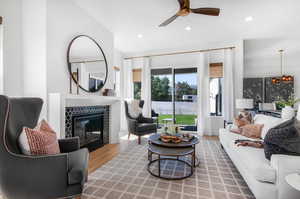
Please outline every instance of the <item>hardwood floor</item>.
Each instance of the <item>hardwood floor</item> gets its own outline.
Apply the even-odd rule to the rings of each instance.
[[[119,144],[108,144],[99,149],[96,150],[90,153],[89,164],[88,172],[90,173],[94,171],[112,159],[119,154],[119,150],[120,150]]]

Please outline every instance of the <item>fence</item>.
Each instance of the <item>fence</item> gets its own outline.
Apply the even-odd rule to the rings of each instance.
[[[175,102],[175,112],[176,114],[193,115],[197,115],[197,102]],[[152,109],[156,110],[154,111],[160,114],[173,114],[173,104],[172,102],[156,101],[152,101]]]

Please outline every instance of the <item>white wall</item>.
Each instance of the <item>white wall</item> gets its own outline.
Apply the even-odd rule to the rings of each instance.
[[[276,39],[263,39],[245,40],[245,60],[244,77],[265,77],[281,75],[280,72],[280,58],[278,50],[283,49],[285,50],[283,60],[284,66],[284,70],[285,74],[295,75],[295,94],[299,99],[300,95],[300,39],[292,39],[294,38],[286,39],[282,39],[278,38]]]
[[[47,76],[46,49],[47,45],[46,40],[46,12],[47,14],[46,5],[46,0],[27,0],[22,2],[22,41],[23,63],[23,76],[24,82],[23,86],[24,92],[24,96],[29,97],[39,97],[43,99],[44,103],[43,108],[41,114],[41,118],[46,118],[47,114]]]
[[[0,24],[0,94],[3,94],[4,90],[3,83],[4,83],[3,78],[4,78],[3,71],[3,25]]]
[[[21,28],[21,0],[0,0],[0,15],[3,16],[3,31],[4,36],[3,47],[3,58],[4,94],[11,96],[23,96],[23,78],[22,55],[22,51]]]
[[[91,36],[100,44],[106,56],[109,65],[108,80],[105,86],[107,88],[113,88],[113,72],[112,72],[114,48],[113,34],[86,13],[71,1],[53,0],[47,2],[47,85],[48,93],[55,93],[53,92],[65,93],[69,93],[69,77],[66,58],[67,49],[70,41],[77,35],[84,34]],[[80,91],[81,94],[86,94],[84,91]],[[95,94],[99,96],[99,93]]]

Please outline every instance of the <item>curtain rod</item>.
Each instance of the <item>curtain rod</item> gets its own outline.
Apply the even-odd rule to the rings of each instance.
[[[72,64],[81,63],[86,63],[99,62],[103,62],[106,60],[84,60],[86,61],[82,60],[84,61],[77,61],[71,62],[73,61],[69,62]]]
[[[168,53],[156,54],[140,56],[130,57],[123,58],[126,60],[131,59],[141,58],[152,57],[167,56],[171,55],[186,54],[196,53],[203,52],[215,51],[220,50],[230,49],[234,49],[237,48],[233,46],[231,47],[226,47],[220,48],[208,49],[200,50],[188,51],[178,52]]]

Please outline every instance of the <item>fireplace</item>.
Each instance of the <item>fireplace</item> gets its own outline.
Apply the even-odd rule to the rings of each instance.
[[[95,106],[91,107],[66,107],[66,137],[74,137],[78,136],[80,139],[80,148],[87,147],[90,152],[101,147],[104,145],[109,143],[109,107],[105,106]]]

